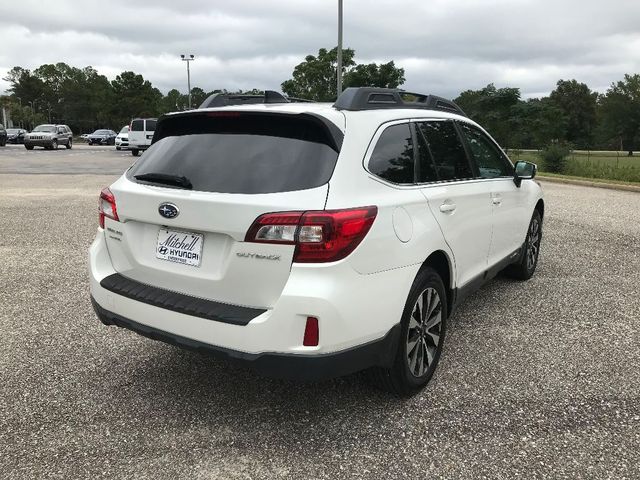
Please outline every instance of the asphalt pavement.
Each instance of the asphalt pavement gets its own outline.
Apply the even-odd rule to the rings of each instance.
[[[70,150],[63,146],[59,146],[57,150],[47,150],[38,146],[29,152],[23,145],[8,144],[4,147],[0,147],[0,174],[86,174],[119,175],[139,157],[135,157],[127,150],[117,151],[114,146],[90,146],[85,143],[76,142]]]
[[[0,153],[0,242],[0,479],[139,478],[143,479],[380,478],[512,479],[561,478],[626,479],[640,478],[640,193],[543,183],[547,201],[541,257],[534,279],[521,283],[498,277],[463,304],[452,319],[440,365],[427,389],[409,400],[401,400],[372,388],[361,374],[315,384],[299,384],[263,378],[245,369],[138,336],[132,332],[100,324],[90,307],[86,253],[97,226],[97,193],[130,164],[132,156],[101,147],[42,153],[13,146]]]

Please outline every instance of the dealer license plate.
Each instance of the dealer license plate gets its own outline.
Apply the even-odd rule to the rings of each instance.
[[[199,267],[201,263],[204,235],[195,233],[171,230],[165,228],[161,228],[158,233],[156,251],[156,258],[168,261],[191,266]]]

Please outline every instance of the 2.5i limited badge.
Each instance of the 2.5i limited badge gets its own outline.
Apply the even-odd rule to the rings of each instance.
[[[204,237],[202,234],[176,231],[162,228],[158,234],[156,250],[156,258],[172,262],[193,266],[200,266],[202,258],[202,253]]]

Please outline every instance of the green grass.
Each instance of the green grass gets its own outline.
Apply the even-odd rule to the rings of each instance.
[[[590,178],[575,176],[554,173],[546,172],[539,172],[539,176],[535,178],[552,178],[572,180],[577,180],[589,182],[594,183],[598,183],[620,185],[629,185],[637,187],[640,187],[640,182],[634,182],[597,178]]]
[[[640,183],[640,154],[629,157],[626,152],[574,151],[568,156],[566,167],[562,173],[565,175],[590,179],[596,179]],[[513,161],[522,160],[538,163],[540,173],[545,174],[545,166],[538,152],[529,150],[521,151],[514,150],[510,152],[510,157]]]

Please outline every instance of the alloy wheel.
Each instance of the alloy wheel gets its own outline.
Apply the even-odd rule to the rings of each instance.
[[[416,377],[422,377],[434,362],[440,341],[442,330],[442,304],[438,292],[433,288],[429,287],[419,295],[412,311],[407,332],[406,347],[406,358],[410,372]]]
[[[534,218],[531,222],[528,233],[527,240],[526,254],[527,268],[529,270],[533,269],[536,263],[537,257],[539,252],[540,240],[540,223],[538,219]]]

